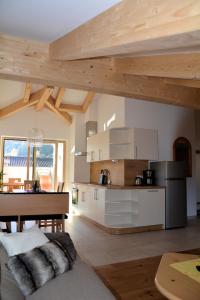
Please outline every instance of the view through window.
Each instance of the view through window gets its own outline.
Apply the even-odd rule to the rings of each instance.
[[[57,189],[58,182],[63,182],[64,180],[65,142],[63,141],[51,141],[45,140],[41,147],[37,147],[32,144],[30,144],[24,139],[8,138],[4,138],[3,143],[3,182],[5,183],[4,190],[9,190],[9,185],[6,186],[6,182],[7,183],[20,182],[22,183],[26,180],[40,180],[41,189],[47,191],[53,191]],[[24,187],[17,183],[15,188],[21,188]]]

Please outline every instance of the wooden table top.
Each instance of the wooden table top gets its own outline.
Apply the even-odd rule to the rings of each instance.
[[[59,214],[64,214],[69,212],[69,193],[26,193],[0,193],[0,216],[13,216],[34,215],[38,215]]]
[[[14,183],[7,182],[3,182],[3,186],[7,186],[9,187],[12,186],[10,187],[15,186],[21,187],[25,185],[24,184],[23,182],[12,182]]]
[[[196,281],[192,279],[171,267],[170,265],[173,263],[190,260],[199,258],[199,256],[195,255],[175,253],[168,253],[163,255],[155,278],[155,283],[157,288],[160,292],[162,294],[167,298],[171,300],[200,300],[200,284]]]

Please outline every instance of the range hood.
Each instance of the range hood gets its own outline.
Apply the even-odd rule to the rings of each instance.
[[[97,122],[95,121],[87,121],[85,125],[86,125],[86,141],[87,139],[87,138],[97,133]],[[78,157],[79,156],[87,156],[87,152],[85,151],[78,151],[73,154]]]

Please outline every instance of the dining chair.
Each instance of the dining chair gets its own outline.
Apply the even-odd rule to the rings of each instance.
[[[16,183],[20,183],[21,182],[21,178],[8,178],[8,183],[9,183],[7,192],[8,191],[9,192],[13,192],[13,189],[21,189],[21,187],[18,187],[20,186],[13,184]]]
[[[56,215],[52,215],[46,216],[48,215],[42,216],[41,215],[41,220],[39,222],[39,227],[43,227],[45,228],[50,227],[52,232],[64,232],[65,230],[65,229],[64,223],[65,219],[68,219],[68,216],[66,215],[58,214]]]
[[[50,175],[40,175],[40,185],[42,190],[46,191],[50,191],[52,188],[52,180]]]
[[[29,191],[33,189],[32,188],[34,181],[32,180],[24,180],[24,189],[25,191]]]
[[[39,227],[51,227],[52,231],[52,232],[59,231],[64,231],[64,221],[62,215],[54,215],[53,218],[51,218],[44,220],[40,220],[39,223]],[[59,193],[63,192],[64,186],[64,182],[59,182],[57,188],[57,192]],[[65,218],[67,218],[66,215]]]
[[[57,191],[59,193],[63,192],[64,186],[64,182],[58,182]]]

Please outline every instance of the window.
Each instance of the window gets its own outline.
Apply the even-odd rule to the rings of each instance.
[[[4,176],[4,182],[8,182],[11,178],[20,179],[21,183],[25,180],[40,180],[41,188],[47,191],[52,191],[57,189],[58,182],[64,181],[64,172],[65,150],[65,141],[53,141],[45,140],[41,147],[36,147],[32,144],[29,144],[26,139],[10,138],[3,138],[3,161],[2,161]]]

